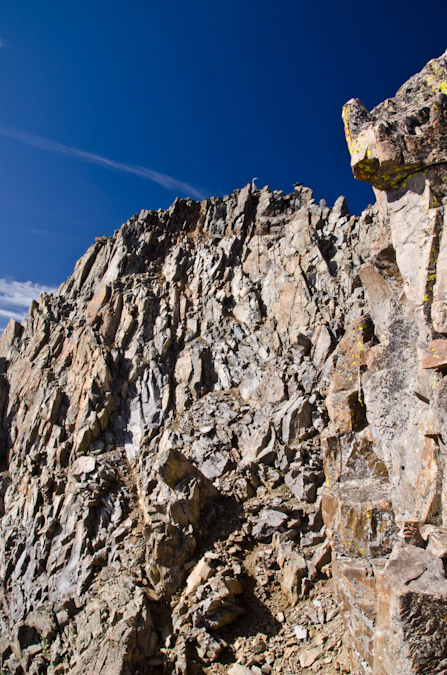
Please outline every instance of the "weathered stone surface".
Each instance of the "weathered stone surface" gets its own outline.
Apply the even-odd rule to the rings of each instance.
[[[368,558],[383,557],[391,552],[396,538],[397,532],[390,500],[390,490],[380,481],[364,480],[358,481],[345,481],[326,490],[323,496],[323,515],[325,523],[328,528],[334,550],[338,553],[349,557],[358,556],[362,558]]]
[[[238,664],[234,664],[236,665],[231,666],[228,671],[228,675],[253,675],[253,670],[245,666]]]
[[[369,112],[364,107],[358,99],[352,99],[344,106],[343,113],[346,134],[355,177],[369,182],[381,191],[396,187],[404,181],[406,177],[433,165],[445,163],[447,159],[447,84],[447,55],[442,56],[429,62],[421,72],[413,77],[401,87],[394,98],[388,99]]]
[[[287,515],[279,511],[269,509],[261,512],[252,529],[252,534],[255,539],[263,541],[264,540],[270,540],[273,534],[281,529],[282,526],[286,523],[288,519]]]
[[[304,592],[303,583],[303,579],[307,576],[308,570],[306,561],[303,556],[299,554],[292,542],[288,540],[279,534],[276,534],[273,540],[273,547],[277,554],[277,561],[278,565],[281,570],[281,587],[291,602],[295,604]]]
[[[208,580],[208,579],[214,572],[212,567],[208,565],[205,559],[201,559],[194,568],[188,577],[186,581],[185,594],[188,596],[195,592],[200,585]]]
[[[362,216],[365,238],[362,250],[365,261],[358,274],[365,290],[368,307],[364,314],[367,339],[359,338],[359,323],[350,325],[335,351],[336,364],[326,400],[330,421],[323,440],[326,487],[323,499],[323,515],[333,550],[332,570],[338,585],[343,615],[349,636],[353,671],[363,674],[443,672],[445,655],[444,638],[433,627],[422,636],[418,625],[428,621],[428,605],[433,602],[433,621],[445,601],[444,572],[440,570],[445,553],[443,532],[446,516],[444,464],[444,341],[439,334],[445,332],[445,220],[446,100],[444,82],[447,71],[447,55],[432,61],[400,89],[395,96],[368,113],[358,101],[352,100],[344,108],[345,127],[355,177],[369,181],[375,187],[380,225],[373,230],[374,218],[368,214]],[[405,542],[398,542],[399,529]]]
[[[443,625],[447,603],[446,588],[447,584],[441,562],[422,549],[400,543],[396,548],[382,572],[378,575],[377,594],[377,606],[378,610],[375,652],[376,656],[375,671],[383,675],[391,668],[393,672],[400,668],[405,672],[443,673],[446,667],[447,644]]]
[[[434,328],[438,333],[447,334],[447,228],[445,227],[446,215],[445,210],[442,216],[442,232],[440,236],[439,251],[436,262],[436,270],[431,271],[432,276],[430,280],[434,284],[433,289],[433,301],[431,307],[431,314]]]
[[[357,102],[349,102],[344,114],[354,173],[375,186],[377,204],[352,217],[342,196],[332,207],[314,202],[312,191],[297,184],[292,194],[247,186],[231,195],[197,202],[177,199],[167,211],[141,211],[108,238],[98,237],[54,296],[43,294],[22,325],[11,321],[0,339],[0,653],[4,673],[63,675],[85,672],[196,675],[241,668],[255,675],[283,672],[285,659],[293,672],[318,667],[324,675],[350,671],[359,675],[445,673],[446,556],[447,494],[445,446],[447,435],[447,390],[445,340],[447,333],[446,140],[446,54],[430,63],[392,98],[369,113]],[[293,629],[298,625],[306,636],[304,650]]]
[[[317,648],[312,649],[303,651],[300,655],[300,664],[302,668],[307,668],[314,664],[316,660],[320,657],[321,651]]]
[[[428,352],[427,356],[423,359],[422,363],[422,367],[428,369],[435,368],[439,368],[443,367],[447,365],[447,340],[435,340],[428,346]]]

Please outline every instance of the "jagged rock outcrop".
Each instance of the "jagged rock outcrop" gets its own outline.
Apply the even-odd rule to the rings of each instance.
[[[445,445],[443,392],[445,387],[446,303],[444,288],[447,275],[444,251],[445,244],[446,166],[447,54],[442,55],[401,87],[395,96],[368,113],[358,101],[349,101],[343,109],[354,174],[373,183],[381,215],[379,227],[375,226],[371,250],[359,272],[368,302],[368,315],[363,322],[349,325],[339,346],[327,403],[331,421],[324,435],[325,470],[328,486],[323,499],[323,512],[335,556],[334,569],[346,623],[353,645],[352,670],[361,673],[443,673],[447,671],[447,644],[444,627],[447,602],[445,531],[446,508]]]
[[[324,480],[319,435],[328,422],[324,401],[332,368],[333,350],[343,334],[346,314],[354,320],[362,315],[363,291],[355,271],[362,263],[356,252],[360,219],[349,216],[343,197],[332,208],[315,204],[310,189],[298,188],[290,195],[247,187],[228,197],[203,201],[177,200],[168,211],[141,212],[109,238],[98,238],[54,296],[42,295],[22,327],[12,321],[1,338],[2,388],[2,505],[0,563],[2,586],[3,670],[13,673],[195,673],[214,663],[215,672],[223,672],[221,663],[250,653],[253,639],[236,640],[263,631],[265,667],[275,672],[284,653],[280,635],[293,631],[295,609],[329,574],[330,552],[320,513]],[[338,645],[337,628],[331,628],[331,645]],[[308,647],[318,631],[309,629]],[[296,649],[288,656],[299,663]]]
[[[447,325],[445,203],[445,54],[404,85],[394,98],[369,113],[357,102],[348,103],[344,115],[355,175],[373,182],[378,204],[352,217],[342,196],[333,207],[315,203],[310,189],[298,186],[291,195],[246,187],[229,196],[202,201],[178,200],[166,211],[141,211],[110,237],[99,237],[54,296],[42,295],[22,326],[11,321],[0,340],[0,649],[2,672],[13,674],[159,674],[312,672],[393,673],[442,673],[447,669],[444,615],[447,611],[444,446]]]
[[[358,99],[351,99],[343,108],[346,137],[351,155],[351,161],[355,177],[369,182],[379,190],[387,191],[400,187],[407,177],[435,166],[439,167],[447,162],[447,66],[445,54],[439,58],[431,60],[420,73],[414,76],[400,88],[395,97],[388,99],[369,112]],[[437,176],[438,180],[445,178],[443,169]]]

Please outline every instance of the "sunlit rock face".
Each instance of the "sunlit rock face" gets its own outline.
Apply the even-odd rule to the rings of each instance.
[[[323,498],[323,511],[336,560],[334,568],[352,645],[352,668],[360,673],[443,673],[447,667],[447,651],[442,616],[447,608],[447,586],[443,564],[447,550],[439,542],[446,542],[445,410],[443,405],[447,323],[445,249],[447,64],[446,54],[431,62],[397,91],[397,95],[368,113],[358,101],[348,101],[343,112],[354,175],[374,185],[380,214],[380,226],[375,228],[371,248],[359,272],[367,300],[369,325],[349,325],[338,348],[327,405],[331,421],[325,435],[325,465],[330,484]],[[362,427],[354,429],[360,406]],[[345,378],[349,371],[355,384],[354,389]],[[357,394],[356,409],[352,405],[353,388]],[[374,337],[365,343],[365,330]],[[342,382],[345,406],[340,403]],[[348,405],[353,419],[349,428]]]
[[[346,103],[343,109],[346,136],[351,156],[351,162],[355,177],[369,182],[378,189],[387,191],[400,186],[406,177],[435,165],[446,164],[447,157],[447,55],[443,54],[440,58],[431,60],[421,72],[411,78],[399,89],[394,98],[388,99],[369,112],[358,99],[352,99]]]
[[[138,213],[110,238],[99,237],[54,296],[44,295],[33,305],[23,326],[11,322],[0,341],[2,426],[1,549],[3,659],[8,672],[191,673],[235,658],[255,648],[245,634],[256,636],[259,622],[267,620],[271,668],[279,668],[282,652],[277,614],[281,606],[283,630],[292,630],[315,584],[328,584],[330,551],[321,516],[323,474],[319,435],[328,423],[325,402],[335,347],[343,335],[347,316],[357,321],[365,309],[359,274],[362,259],[357,252],[360,220],[350,216],[343,197],[332,208],[314,203],[311,190],[299,186],[291,195],[246,187],[230,196],[203,201],[177,200],[169,210]],[[341,659],[341,618],[333,608],[334,598],[327,591],[323,625]],[[290,655],[298,663],[297,649]]]
[[[59,290],[34,302],[23,326],[11,321],[0,340],[0,651],[3,673],[183,675],[232,672],[281,673],[285,657],[294,673],[316,667],[325,675],[341,672],[381,675],[446,672],[447,542],[445,471],[447,334],[447,236],[445,232],[445,54],[404,85],[395,96],[369,113],[357,102],[348,102],[344,115],[355,175],[374,184],[378,203],[352,217],[342,196],[332,208],[314,202],[311,190],[298,185],[290,195],[247,186],[231,195],[202,201],[176,200],[170,209],[138,213],[110,237],[98,237]]]

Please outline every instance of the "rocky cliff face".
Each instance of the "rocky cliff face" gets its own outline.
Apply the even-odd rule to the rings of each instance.
[[[359,101],[351,100],[344,108],[345,127],[355,176],[369,180],[375,188],[381,220],[373,245],[359,273],[368,301],[368,312],[375,338],[368,349],[357,345],[358,325],[348,326],[339,348],[335,372],[327,402],[332,420],[325,441],[325,464],[330,483],[325,495],[323,509],[336,559],[334,569],[354,646],[354,668],[363,673],[443,673],[447,671],[447,645],[444,634],[447,605],[446,558],[447,554],[445,452],[446,433],[445,424],[446,315],[447,244],[446,205],[447,55],[441,56],[402,86],[395,96],[368,113]],[[363,430],[342,423],[351,392],[358,392],[364,412]],[[338,379],[349,371],[355,384]]]
[[[444,232],[446,95],[447,58],[444,54],[406,84],[394,98],[369,113],[355,100],[346,104],[344,116],[355,176],[369,179],[376,188],[377,205],[352,218],[342,196],[332,208],[314,202],[311,190],[298,186],[291,195],[246,187],[227,197],[203,201],[177,200],[168,211],[142,211],[109,238],[99,237],[54,296],[42,295],[22,326],[11,321],[0,341],[0,577],[1,581],[0,640],[2,672],[63,674],[260,673],[444,673],[447,668],[447,597],[444,458],[447,345],[447,236]]]

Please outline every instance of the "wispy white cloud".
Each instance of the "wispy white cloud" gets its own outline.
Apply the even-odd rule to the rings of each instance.
[[[54,233],[48,230],[46,230],[38,228],[26,228],[26,232],[41,237],[49,238],[48,237],[54,238]]]
[[[22,282],[0,278],[0,303],[5,304],[7,303],[24,307],[29,307],[33,299],[35,299],[43,292],[51,293],[55,291],[53,287],[37,284],[30,281]]]
[[[4,317],[7,321],[12,318],[18,321],[22,321],[23,315],[18,313],[2,309],[0,309],[0,317]]]
[[[204,199],[206,196],[201,190],[183,181],[178,180],[170,176],[139,165],[120,162],[95,153],[65,145],[56,141],[25,132],[21,132],[10,130],[0,127],[0,134],[9,138],[39,149],[56,154],[80,160],[112,170],[134,175],[151,181],[169,190],[176,191],[190,196],[200,200]]]
[[[1,38],[0,39],[0,48],[8,47],[10,46],[8,42],[5,39]]]
[[[27,315],[28,309],[33,299],[37,299],[40,294],[44,292],[51,293],[55,291],[53,287],[37,284],[30,281],[22,282],[0,278],[0,332],[4,329],[10,317],[20,322]]]

